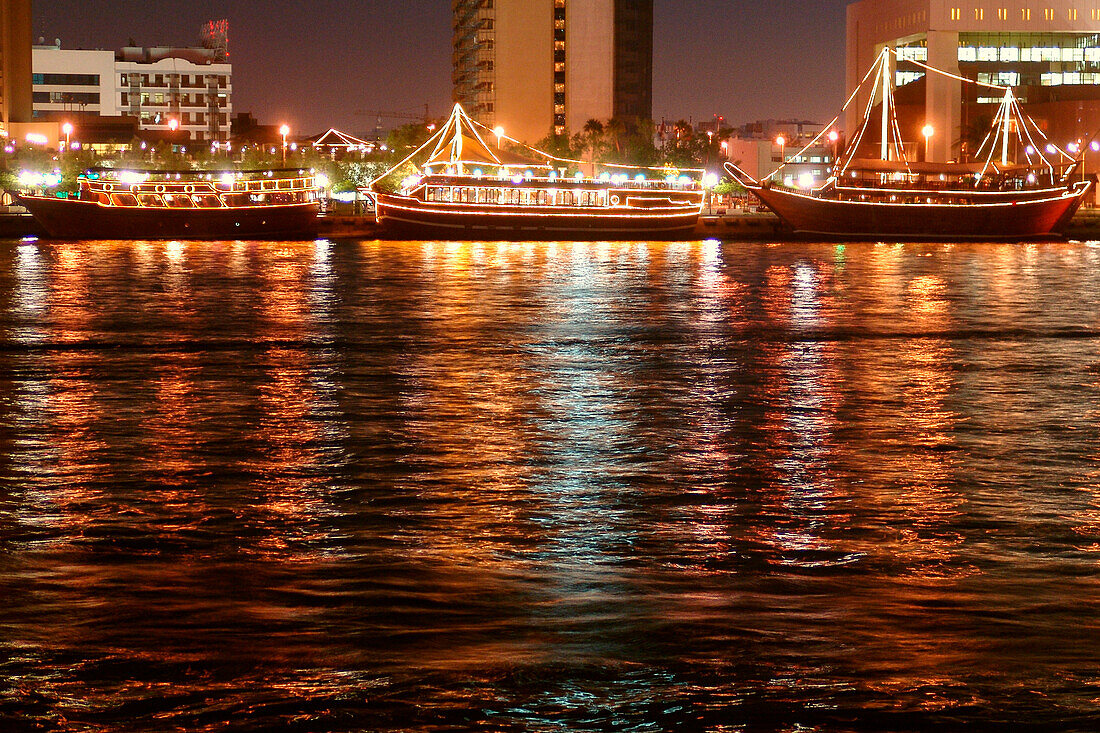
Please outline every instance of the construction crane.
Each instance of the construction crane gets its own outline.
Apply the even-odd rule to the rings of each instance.
[[[375,136],[380,136],[383,129],[382,119],[399,119],[428,121],[430,112],[428,104],[423,104],[423,114],[411,112],[411,109],[398,111],[362,110],[357,110],[353,113],[358,116],[377,117],[375,132]]]

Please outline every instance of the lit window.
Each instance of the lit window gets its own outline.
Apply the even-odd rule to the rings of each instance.
[[[1100,20],[1100,9],[1093,8],[1092,13],[1092,17],[1093,21]]]
[[[998,8],[998,20],[1007,20],[1008,14],[1007,8]]]
[[[1078,18],[1078,13],[1077,9],[1068,9],[1068,20],[1072,21],[1076,21]]]
[[[1048,8],[1044,10],[1044,16],[1045,20],[1050,21],[1054,20],[1054,9]]]
[[[951,8],[951,20],[961,20],[961,8]]]
[[[1031,21],[1031,13],[1030,9],[1021,9],[1021,16],[1022,20],[1027,21]]]
[[[975,20],[979,21],[984,20],[984,9],[977,8],[974,10],[974,14]]]

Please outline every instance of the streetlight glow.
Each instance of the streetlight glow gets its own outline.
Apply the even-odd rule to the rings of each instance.
[[[279,129],[279,131],[282,137],[282,162],[285,167],[286,161],[287,143],[286,138],[290,131],[288,124],[282,124]]]

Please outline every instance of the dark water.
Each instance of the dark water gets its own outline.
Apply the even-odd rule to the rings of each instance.
[[[40,243],[0,245],[0,730],[798,731],[968,729],[1096,730],[1100,717],[1100,248],[1087,244],[1002,245],[262,243]]]

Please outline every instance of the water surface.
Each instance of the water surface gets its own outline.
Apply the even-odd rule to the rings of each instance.
[[[0,256],[0,730],[407,731],[925,730],[983,726],[1091,731],[1100,725],[1100,248],[1092,244],[946,245],[675,243],[319,243],[5,242]]]

